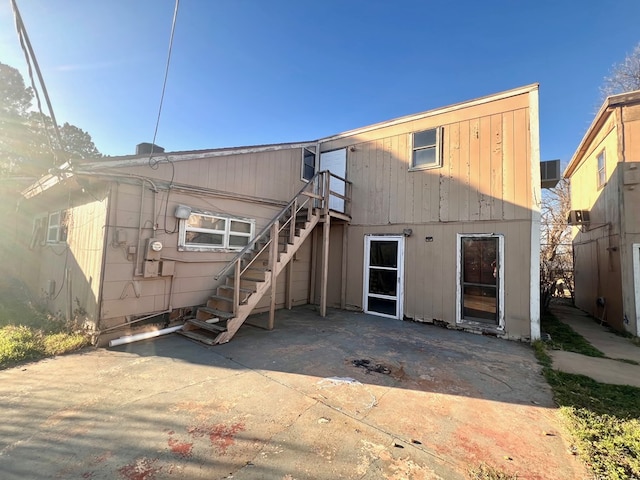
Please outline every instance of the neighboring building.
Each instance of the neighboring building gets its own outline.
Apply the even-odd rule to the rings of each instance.
[[[640,316],[640,91],[608,97],[600,109],[564,172],[564,176],[571,181],[571,208],[570,223],[574,224],[573,239],[575,290],[575,300],[578,307],[603,320],[615,328],[639,335],[638,320]]]
[[[431,322],[516,339],[539,338],[539,211],[540,187],[537,84],[398,119],[308,142],[185,152],[157,152],[64,166],[25,190],[21,206],[25,252],[17,255],[21,275],[51,310],[82,317],[103,338],[122,335],[124,328],[148,317],[177,320],[195,313],[200,321],[189,323],[196,336],[218,319],[230,319],[211,343],[228,341],[248,313],[310,303],[341,308],[354,309],[392,318]],[[292,210],[296,210],[296,230],[287,229]],[[272,276],[277,276],[275,296],[271,299]],[[280,233],[274,233],[273,220],[278,216]],[[245,247],[244,257],[233,264],[234,257]],[[232,278],[240,270],[242,281]],[[279,245],[267,241],[280,237]]]

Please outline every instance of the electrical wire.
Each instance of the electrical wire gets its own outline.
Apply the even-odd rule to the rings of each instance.
[[[179,0],[176,0],[174,10],[168,51],[163,83],[157,116],[152,143],[151,144],[151,150],[149,155],[148,164],[150,168],[157,169],[159,161],[153,161],[152,157],[160,121],[168,76],[172,52],[173,43],[176,23],[179,6]]]
[[[11,3],[14,15],[16,28],[18,35],[21,48],[24,54],[32,87],[35,95],[38,109],[41,117],[44,130],[54,158],[54,166],[58,161],[56,152],[52,145],[47,126],[45,116],[43,112],[39,93],[33,75],[32,62],[37,74],[50,115],[55,135],[61,151],[65,150],[53,109],[43,77],[20,13],[17,6],[16,0],[11,0]]]

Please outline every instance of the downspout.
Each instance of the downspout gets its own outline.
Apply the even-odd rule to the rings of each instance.
[[[142,229],[143,223],[142,223],[145,189],[144,182],[141,182],[141,195],[139,211],[139,223],[138,230],[136,252],[135,257],[134,274],[133,272],[134,277],[142,275],[142,274],[139,268],[139,262],[141,239]]]

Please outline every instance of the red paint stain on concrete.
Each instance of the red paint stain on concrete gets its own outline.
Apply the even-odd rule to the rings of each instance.
[[[173,453],[185,458],[191,457],[193,447],[193,443],[181,442],[172,438],[168,438],[168,445]]]
[[[243,423],[235,423],[228,427],[222,424],[215,425],[209,432],[209,436],[212,446],[217,447],[221,453],[226,453],[227,448],[233,445],[236,442],[234,437],[238,432],[246,430]]]
[[[204,437],[206,434],[209,438],[212,446],[218,449],[218,451],[222,454],[226,453],[227,449],[235,443],[235,435],[239,432],[245,430],[245,425],[242,423],[236,423],[228,426],[221,424],[206,426],[193,426],[188,428],[187,431],[192,437]]]
[[[136,460],[134,463],[121,467],[118,471],[120,475],[128,480],[154,480],[156,475],[163,467],[156,467],[153,465],[157,462],[157,458],[151,460],[143,457]]]

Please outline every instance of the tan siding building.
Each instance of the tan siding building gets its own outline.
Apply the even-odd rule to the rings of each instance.
[[[571,182],[571,210],[588,213],[588,220],[575,224],[573,228],[574,269],[576,306],[605,321],[618,330],[625,330],[637,335],[640,314],[640,91],[609,97],[604,103],[579,146],[564,174]]]
[[[71,279],[68,295],[45,295],[49,308],[65,311],[71,297],[97,333],[118,332],[145,317],[176,319],[208,309],[197,306],[225,303],[219,291],[232,280],[230,265],[239,255],[259,253],[261,241],[284,209],[310,198],[305,209],[313,220],[295,231],[307,240],[283,242],[282,269],[265,256],[251,264],[254,271],[283,271],[277,277],[274,301],[270,298],[272,288],[254,289],[263,296],[251,304],[254,312],[310,303],[360,310],[373,315],[435,323],[517,339],[539,338],[539,168],[537,84],[308,142],[112,158],[63,168],[26,190],[23,211],[27,217],[45,216],[24,254],[44,267],[36,272],[25,263],[24,274],[34,291],[49,289],[52,278],[59,286],[61,271]],[[66,236],[53,239],[56,217],[51,216],[53,206],[60,214]],[[315,174],[329,169],[334,176]]]

